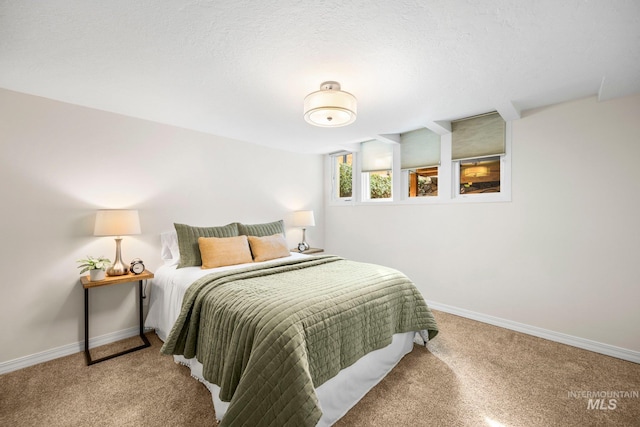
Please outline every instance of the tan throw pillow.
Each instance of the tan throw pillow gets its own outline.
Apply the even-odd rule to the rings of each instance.
[[[282,234],[276,234],[274,235],[261,237],[253,236],[248,236],[250,246],[254,261],[259,262],[289,256],[290,254],[289,250],[287,247],[287,242]]]
[[[178,242],[180,257],[178,268],[194,266],[202,266],[202,261],[198,241],[198,237],[215,237],[219,238],[234,237],[239,235],[237,223],[232,223],[224,226],[210,227],[197,227],[176,223],[174,225],[176,230]]]
[[[253,262],[251,253],[246,236],[238,236],[236,237],[227,237],[223,238],[211,237],[198,237],[198,243],[202,260],[202,268],[205,269]]]

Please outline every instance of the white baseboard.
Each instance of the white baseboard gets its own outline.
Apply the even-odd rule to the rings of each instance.
[[[625,360],[640,364],[640,352],[565,334],[496,317],[431,301],[427,301],[428,306],[434,309],[496,326],[557,342],[579,348]]]
[[[614,346],[541,328],[524,324],[431,301],[427,301],[428,305],[433,309],[519,332],[602,354],[610,356],[640,364],[640,352]],[[84,340],[31,355],[0,363],[0,375],[6,373],[76,353],[84,351]],[[139,331],[137,326],[126,329],[91,338],[90,349],[137,335]]]
[[[55,359],[84,351],[84,340],[79,342],[73,343],[16,359],[0,363],[0,375],[6,373],[10,372]],[[140,327],[136,326],[130,328],[90,338],[90,348],[98,347],[107,344],[138,335]]]

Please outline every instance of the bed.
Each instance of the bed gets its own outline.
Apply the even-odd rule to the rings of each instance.
[[[411,351],[417,332],[424,342],[438,334],[435,321],[415,286],[403,275],[395,270],[371,264],[358,263],[330,255],[313,257],[286,251],[286,255],[263,261],[253,261],[204,269],[198,265],[182,266],[169,262],[157,270],[152,285],[146,327],[153,327],[164,342],[162,352],[173,355],[176,361],[190,367],[192,375],[204,383],[211,392],[216,414],[222,425],[331,425],[339,419],[394,367],[404,355]],[[163,244],[163,256],[177,257]],[[266,235],[274,231],[269,229],[260,233]]]

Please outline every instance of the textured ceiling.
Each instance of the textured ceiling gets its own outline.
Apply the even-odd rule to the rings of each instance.
[[[603,100],[640,92],[640,0],[415,1],[276,0],[265,2],[241,0],[103,1],[83,0],[19,1],[0,0],[0,87],[71,103],[293,151],[323,154],[383,134],[392,134],[493,110],[512,116],[526,109],[597,94]],[[335,80],[358,98],[358,118],[352,126],[333,129],[312,127],[302,119],[303,98],[327,80]]]

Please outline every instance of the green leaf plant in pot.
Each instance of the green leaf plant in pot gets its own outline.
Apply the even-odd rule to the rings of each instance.
[[[97,281],[104,280],[105,276],[105,272],[107,268],[111,265],[111,261],[109,259],[102,257],[95,258],[87,255],[87,258],[76,261],[82,264],[77,267],[81,268],[80,275],[88,271],[90,276],[90,281]]]

